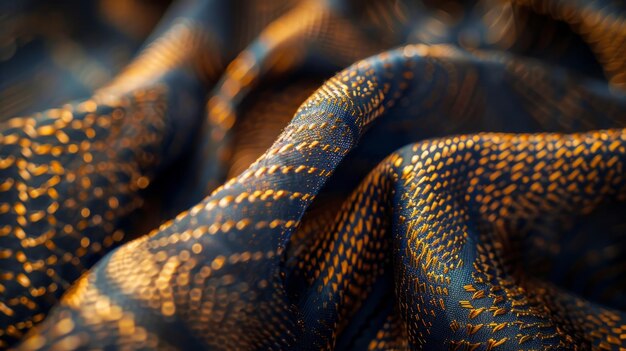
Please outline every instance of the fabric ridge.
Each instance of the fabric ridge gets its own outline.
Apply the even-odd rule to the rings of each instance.
[[[240,350],[626,350],[626,7],[618,1],[517,1],[292,0],[178,1],[105,0],[86,3],[7,2],[1,6],[8,44],[0,49],[0,328],[0,348],[23,350]]]

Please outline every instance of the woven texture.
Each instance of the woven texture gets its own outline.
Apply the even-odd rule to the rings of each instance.
[[[626,7],[618,1],[367,1],[262,0],[154,2],[105,0],[94,2],[7,2],[1,5],[7,30],[0,54],[0,347],[26,350],[120,349],[313,350],[625,350],[626,340]]]

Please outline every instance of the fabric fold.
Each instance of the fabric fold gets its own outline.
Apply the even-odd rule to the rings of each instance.
[[[480,135],[423,142],[390,157],[358,188],[335,220],[332,229],[319,234],[300,260],[300,268],[285,267],[286,249],[305,212],[348,152],[357,152],[359,141],[373,122],[403,115],[406,110],[397,101],[426,93],[419,75],[406,75],[442,51],[421,46],[409,46],[359,62],[326,82],[301,107],[274,144],[243,173],[227,182],[206,199],[152,233],[115,250],[81,278],[39,329],[23,343],[25,349],[37,346],[52,347],[182,347],[188,342],[207,348],[299,348],[330,349],[385,273],[386,261],[393,267],[392,285],[396,302],[391,310],[398,314],[403,342],[417,348],[445,342],[452,346],[530,346],[599,345],[618,333],[595,338],[595,332],[576,334],[576,316],[563,307],[572,303],[593,316],[611,315],[613,329],[622,325],[620,313],[591,305],[585,310],[583,301],[558,295],[560,300],[548,300],[550,285],[536,287],[514,274],[514,264],[499,261],[513,239],[505,238],[508,228],[515,232],[519,221],[532,222],[536,216],[566,215],[574,209],[592,210],[598,202],[623,199],[624,134],[620,129],[583,135]],[[63,334],[55,331],[60,322],[70,326]],[[555,174],[568,182],[548,184]],[[468,329],[458,321],[477,321]],[[501,259],[514,261],[514,253],[508,253]],[[129,324],[140,333],[127,333]],[[370,340],[373,346],[382,341]]]
[[[115,349],[429,349],[478,350],[538,349],[619,350],[626,347],[626,223],[626,131],[624,6],[613,1],[482,1],[294,0],[174,1],[148,36],[167,0],[152,5],[108,0],[86,5],[70,0],[61,4],[0,5],[11,30],[0,39],[0,113],[30,113],[24,117],[0,116],[0,313],[0,347],[30,350]],[[65,10],[61,20],[31,21],[48,8]],[[61,27],[86,29],[92,15],[95,33],[72,34]],[[116,59],[122,50],[133,50],[146,39],[133,60]],[[30,114],[61,100],[69,103]],[[80,15],[79,23],[66,22]]]

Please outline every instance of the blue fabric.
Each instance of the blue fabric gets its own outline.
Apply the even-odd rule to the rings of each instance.
[[[13,46],[2,63],[3,111],[0,133],[0,346],[28,350],[112,349],[351,349],[502,350],[577,349],[620,350],[626,347],[626,170],[626,54],[623,4],[609,1],[414,2],[392,1],[179,1],[170,5],[111,1],[93,5],[69,2],[56,5],[35,2],[3,4]],[[93,32],[42,35],[55,26],[38,25],[33,43],[25,39],[30,17],[55,8],[69,27]],[[112,62],[119,44],[131,52],[144,39],[145,44],[120,72]],[[58,89],[36,90],[35,65],[45,81],[61,78]],[[110,77],[86,74],[107,71]]]

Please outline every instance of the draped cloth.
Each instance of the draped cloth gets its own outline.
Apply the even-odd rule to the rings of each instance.
[[[178,1],[170,5],[112,1],[66,3],[60,18],[48,17],[49,3],[2,4],[9,30],[1,52],[0,203],[0,347],[27,350],[113,349],[289,349],[618,350],[626,349],[626,7],[618,1],[495,1],[288,0]],[[32,19],[51,18],[67,26],[49,27]],[[133,59],[119,57],[137,51]]]

